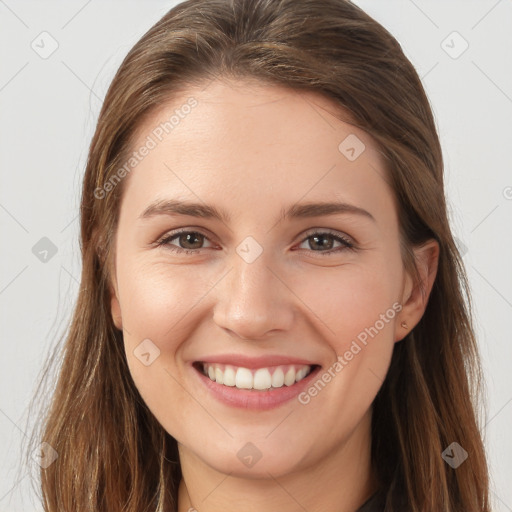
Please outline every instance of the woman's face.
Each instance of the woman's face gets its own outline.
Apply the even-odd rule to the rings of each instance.
[[[405,306],[412,287],[400,257],[398,221],[382,158],[368,134],[334,117],[335,104],[321,96],[250,82],[213,81],[205,88],[189,88],[148,118],[138,132],[123,195],[117,234],[112,313],[117,327],[123,330],[126,355],[133,380],[151,411],[166,430],[179,441],[180,453],[221,472],[256,477],[287,474],[342,453],[357,453],[368,444],[372,402],[384,380],[395,343],[409,332],[399,325],[405,319],[411,329],[418,317]],[[330,202],[339,206],[311,206]]]

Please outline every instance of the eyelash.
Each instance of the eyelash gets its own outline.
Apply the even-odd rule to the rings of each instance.
[[[165,246],[173,252],[181,254],[196,254],[202,249],[185,249],[171,245],[170,242],[174,239],[183,234],[199,234],[207,239],[209,238],[200,231],[183,229],[181,230],[169,233],[161,239],[156,242],[157,247]],[[341,247],[324,251],[310,251],[322,255],[330,255],[341,252],[345,250],[355,250],[355,245],[348,239],[338,234],[335,234],[328,230],[323,231],[317,231],[309,233],[306,237],[302,239],[299,245],[316,235],[329,235],[337,241],[343,244]]]

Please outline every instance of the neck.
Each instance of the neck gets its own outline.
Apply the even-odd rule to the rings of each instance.
[[[179,443],[180,462],[183,476],[179,486],[178,503],[178,512],[237,512],[242,508],[247,512],[266,512],[270,510],[278,510],[282,512],[295,512],[302,509],[311,512],[318,512],[326,510],[341,512],[354,512],[377,490],[377,482],[371,467],[371,414],[367,414],[346,440],[316,462],[304,467],[296,468],[286,474],[276,477],[267,472],[268,478],[251,479],[231,473],[227,475],[217,471],[185,447]]]

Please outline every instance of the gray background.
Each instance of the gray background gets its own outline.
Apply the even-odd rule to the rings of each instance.
[[[156,1],[28,1],[0,0],[0,161],[1,177],[0,200],[1,253],[0,282],[1,347],[0,358],[0,511],[12,512],[42,510],[30,487],[26,468],[20,465],[21,450],[34,417],[28,408],[44,359],[67,326],[78,290],[81,264],[78,241],[78,211],[80,188],[88,147],[104,94],[121,60],[138,38],[176,2]],[[396,1],[358,0],[358,4],[396,36],[421,76],[435,112],[446,163],[446,188],[453,230],[462,247],[472,289],[477,330],[487,383],[487,424],[482,428],[492,471],[492,493],[495,511],[512,511],[512,443],[509,430],[512,424],[512,396],[510,320],[512,316],[511,228],[512,212],[512,176],[510,150],[512,142],[512,0],[447,1],[407,0]],[[38,253],[49,245],[40,239],[47,237],[58,252]],[[58,44],[58,48],[50,56],[44,54]]]

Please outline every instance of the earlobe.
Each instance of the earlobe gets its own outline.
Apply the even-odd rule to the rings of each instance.
[[[403,308],[399,319],[400,325],[396,334],[396,342],[402,340],[414,327],[421,319],[426,309],[431,291],[437,274],[439,255],[439,245],[437,241],[432,239],[420,246],[413,248],[416,265],[418,272],[419,282],[414,283],[411,276],[407,275],[407,286],[404,287]]]

